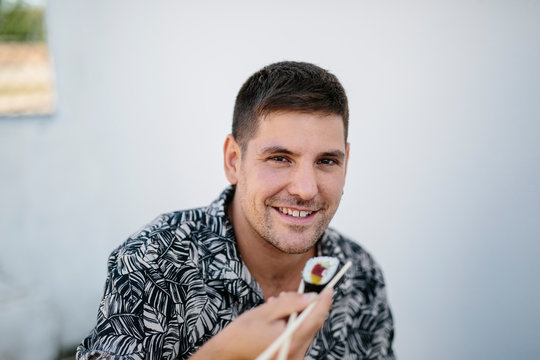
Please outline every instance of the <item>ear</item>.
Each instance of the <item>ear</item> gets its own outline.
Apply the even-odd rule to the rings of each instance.
[[[226,137],[223,149],[224,157],[224,168],[225,174],[228,180],[232,184],[237,184],[238,180],[239,167],[241,159],[241,150],[239,145],[234,138],[232,134],[230,134]]]
[[[350,145],[350,144],[348,141],[346,144],[346,151],[345,168],[345,176],[347,173],[348,163],[349,159]]]

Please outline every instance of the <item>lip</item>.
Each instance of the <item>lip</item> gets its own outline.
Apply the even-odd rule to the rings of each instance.
[[[319,210],[315,210],[309,215],[303,218],[295,217],[292,216],[281,212],[278,207],[272,207],[275,211],[280,217],[288,222],[301,225],[311,223],[316,215],[317,213],[318,215]],[[313,211],[311,210],[303,209],[299,209],[288,207],[288,208],[300,211]]]

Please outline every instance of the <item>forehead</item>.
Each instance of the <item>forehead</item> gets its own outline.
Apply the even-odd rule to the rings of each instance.
[[[334,114],[298,112],[292,111],[284,111],[270,113],[260,119],[255,135],[251,138],[248,144],[248,148],[258,148],[262,146],[277,145],[301,149],[306,148],[333,148],[337,150],[345,148],[345,140],[343,119],[340,115]]]

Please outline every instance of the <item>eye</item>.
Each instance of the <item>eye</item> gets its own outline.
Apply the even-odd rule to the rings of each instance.
[[[281,162],[286,162],[289,160],[286,157],[282,156],[273,156],[269,158],[269,159],[273,161],[283,163]]]
[[[318,160],[317,163],[323,165],[336,165],[339,163],[336,160],[328,158],[325,158]]]
[[[267,163],[271,166],[277,168],[282,168],[289,167],[291,164],[291,159],[286,156],[280,155],[272,155],[267,158]]]

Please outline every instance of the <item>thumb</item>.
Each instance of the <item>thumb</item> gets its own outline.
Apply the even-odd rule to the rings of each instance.
[[[313,293],[300,294],[292,292],[285,293],[281,293],[279,297],[270,299],[266,304],[262,305],[268,318],[274,320],[284,318],[295,312],[300,312],[308,306],[317,295]]]

